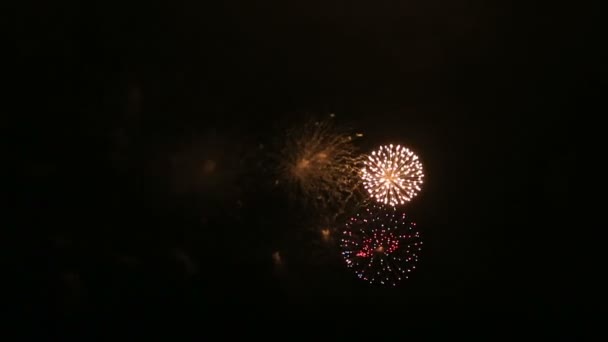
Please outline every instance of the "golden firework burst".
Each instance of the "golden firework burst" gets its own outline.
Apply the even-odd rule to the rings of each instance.
[[[357,190],[361,181],[358,175],[362,157],[357,153],[353,141],[353,135],[341,131],[335,128],[329,120],[323,121],[314,121],[299,127],[289,132],[284,147],[279,164],[281,177],[287,184],[293,185],[291,193],[320,209],[330,209],[340,211],[340,207],[346,205]]]

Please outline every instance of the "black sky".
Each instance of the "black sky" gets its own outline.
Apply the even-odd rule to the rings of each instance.
[[[10,222],[4,242],[18,316],[51,327],[97,326],[104,320],[129,326],[132,317],[196,323],[201,318],[238,320],[287,319],[358,320],[357,311],[413,322],[432,322],[504,316],[526,320],[568,320],[594,306],[574,293],[588,272],[571,256],[582,242],[572,230],[580,218],[575,192],[579,178],[580,147],[575,139],[591,127],[586,115],[593,110],[606,67],[592,41],[598,33],[592,11],[532,3],[428,1],[291,1],[207,3],[190,1],[151,3],[70,2],[25,2],[11,8],[6,23],[10,37],[8,144],[15,177],[9,187]],[[337,252],[323,245],[307,229],[315,228],[315,213],[290,204],[273,185],[272,152],[280,146],[284,130],[311,117],[325,117],[334,112],[336,123],[365,134],[358,146],[365,152],[381,144],[397,142],[412,147],[422,158],[428,179],[424,189],[407,210],[423,231],[426,247],[418,274],[397,289],[382,289],[358,282],[341,264]],[[215,176],[200,183],[188,180],[195,167],[212,158]],[[278,250],[286,263],[278,270],[271,257]]]

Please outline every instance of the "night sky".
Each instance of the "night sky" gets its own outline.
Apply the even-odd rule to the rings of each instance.
[[[162,4],[99,1],[82,3],[27,1],[8,9],[8,99],[5,122],[11,178],[7,188],[9,216],[2,233],[12,315],[49,331],[93,331],[104,326],[137,329],[153,321],[198,329],[214,321],[253,322],[275,329],[282,320],[308,330],[307,320],[340,323],[344,329],[374,327],[370,321],[398,320],[387,325],[398,329],[409,325],[503,317],[534,321],[571,320],[595,305],[580,298],[574,288],[585,282],[587,270],[574,255],[584,242],[577,199],[581,158],[577,137],[593,124],[586,120],[606,68],[601,55],[588,46],[597,30],[582,9],[491,1],[330,1],[298,1],[175,1]],[[330,118],[336,125],[364,135],[355,144],[363,154],[382,144],[399,143],[414,149],[423,161],[426,179],[422,192],[405,209],[423,233],[425,247],[416,273],[394,289],[362,283],[345,267],[336,245],[324,242],[319,234],[326,213],[296,201],[277,182],[276,160],[287,130],[310,120]],[[272,256],[276,251],[282,257],[280,266]]]

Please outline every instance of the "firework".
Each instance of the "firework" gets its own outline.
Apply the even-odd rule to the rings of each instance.
[[[346,205],[353,196],[360,184],[359,170],[362,158],[357,154],[353,141],[353,136],[336,130],[329,121],[321,121],[304,125],[303,129],[291,131],[286,142],[280,159],[279,166],[281,177],[287,184],[291,185],[292,194],[308,203],[312,203],[317,209],[333,209],[337,212]]]
[[[170,180],[171,190],[177,195],[196,194],[202,198],[227,200],[234,203],[238,197],[240,190],[238,186],[239,179],[243,173],[243,169],[241,161],[242,155],[237,144],[233,143],[227,138],[214,134],[206,134],[183,141],[177,144],[170,157]]]
[[[395,207],[373,206],[366,209],[348,220],[340,243],[342,254],[348,268],[353,269],[358,277],[372,284],[378,284],[395,286],[401,281],[408,278],[409,274],[415,269],[422,243],[420,235],[414,223],[407,220],[405,214],[397,211]]]
[[[364,166],[361,173],[364,186],[371,196],[375,198],[379,202],[393,206],[408,202],[420,192],[424,176],[421,163],[416,155],[410,149],[397,145],[392,145],[382,146],[376,151],[375,151],[363,162]]]

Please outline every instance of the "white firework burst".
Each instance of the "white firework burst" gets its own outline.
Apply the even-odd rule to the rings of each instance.
[[[379,202],[393,206],[404,204],[416,196],[421,189],[424,177],[422,165],[417,155],[407,148],[397,145],[396,146],[392,145],[381,146],[377,151],[373,151],[364,162],[364,166],[361,173],[364,186],[371,196]]]

